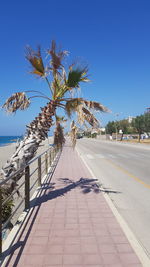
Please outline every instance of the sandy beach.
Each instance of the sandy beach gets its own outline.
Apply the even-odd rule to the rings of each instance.
[[[8,145],[0,147],[0,170],[2,167],[13,154],[15,152],[16,148],[16,143],[13,143]],[[42,142],[38,149],[38,150],[35,156],[36,157],[45,151],[50,147],[50,144],[53,144],[53,137],[49,137],[49,138]],[[19,191],[21,195],[19,198],[17,194],[14,195],[14,200],[15,206],[19,204],[24,196],[24,185]],[[11,221],[13,224],[14,225],[21,213],[24,209],[24,202],[17,211]],[[30,181],[30,185],[32,188],[32,186],[35,182],[37,178],[37,172],[35,172],[34,175],[33,174]],[[30,174],[37,166],[37,161],[35,162],[33,162],[30,166]],[[30,197],[32,196],[38,185],[37,186],[37,182],[34,187],[31,189],[30,193]],[[24,174],[21,179],[18,182],[18,187],[24,180]],[[42,166],[42,170],[44,167],[45,166]],[[43,176],[45,173],[44,171]],[[14,208],[15,210],[15,207]]]
[[[9,144],[5,146],[0,147],[0,170],[2,167],[13,154],[15,151],[16,147],[16,143],[12,143],[10,144]],[[53,143],[53,137],[49,137],[49,138],[42,142],[37,152],[36,156],[45,151],[45,150],[50,146],[48,145]]]
[[[7,161],[15,151],[16,145],[16,143],[11,143],[11,144],[4,146],[0,147],[0,170],[2,167]]]

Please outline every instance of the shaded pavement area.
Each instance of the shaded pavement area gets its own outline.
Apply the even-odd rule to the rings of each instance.
[[[9,259],[5,266],[38,267],[81,267],[85,266],[100,267],[104,266],[119,267],[138,267],[142,266],[139,260],[108,205],[99,187],[97,180],[92,178],[89,172],[76,152],[70,146],[65,146],[63,150],[52,179],[47,179],[41,187],[39,197],[36,202],[34,201],[31,202],[31,211],[19,234],[11,248],[11,251],[4,251],[4,255],[9,255]]]

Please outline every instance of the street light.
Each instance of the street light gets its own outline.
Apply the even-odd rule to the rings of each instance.
[[[117,128],[117,118],[122,112],[118,113],[113,114],[116,116],[116,121],[115,119],[116,123],[116,142],[118,138],[117,133],[118,135]]]

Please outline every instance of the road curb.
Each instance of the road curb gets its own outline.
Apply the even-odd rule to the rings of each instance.
[[[109,195],[103,192],[102,193],[105,199],[113,213],[122,229],[126,236],[133,249],[139,258],[139,259],[141,262],[143,267],[147,267],[150,266],[150,259],[147,254],[147,253],[143,247],[139,242],[129,227],[126,222],[120,214],[112,201],[109,196]],[[88,165],[84,159],[82,155],[76,147],[76,150],[79,156],[89,171],[93,178],[95,178],[95,176],[93,172]],[[103,189],[102,186],[101,188]]]

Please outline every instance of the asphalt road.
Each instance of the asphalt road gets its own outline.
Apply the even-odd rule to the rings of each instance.
[[[150,146],[146,145],[121,143],[122,142],[105,141],[93,139],[84,139],[84,138],[77,141],[77,149],[103,187],[109,195],[115,206],[130,228],[150,258]]]

